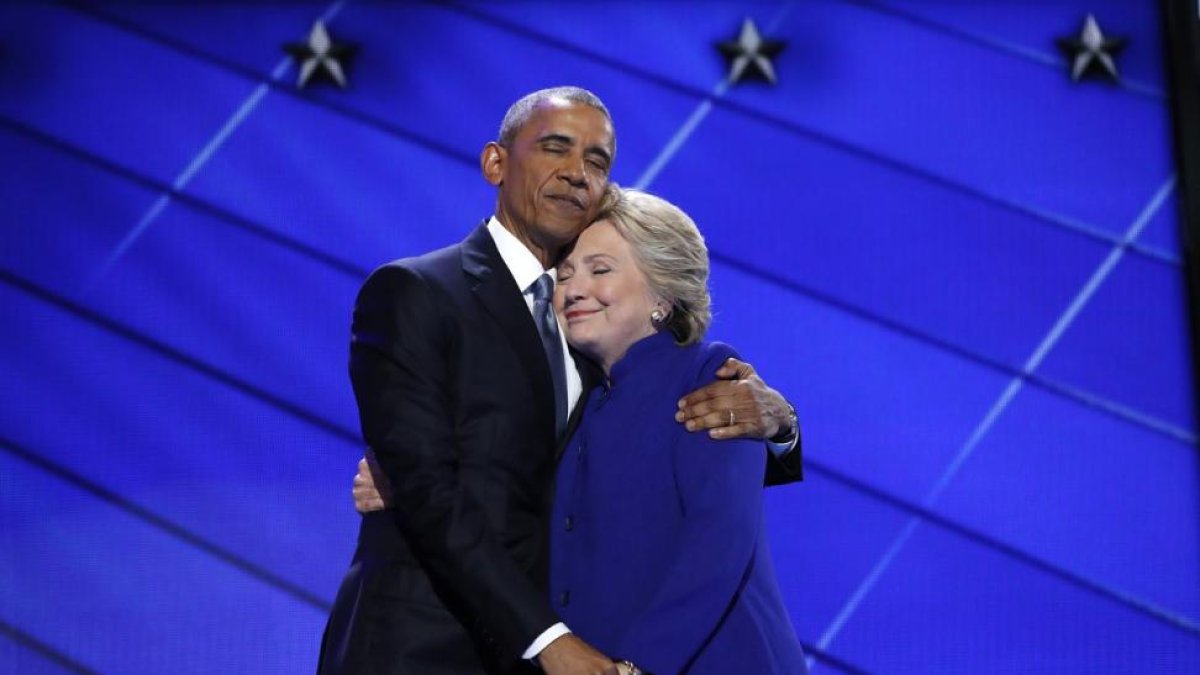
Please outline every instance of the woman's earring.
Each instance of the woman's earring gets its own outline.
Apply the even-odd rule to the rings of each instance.
[[[657,324],[662,322],[664,320],[665,316],[662,310],[655,308],[650,314],[653,323]]]

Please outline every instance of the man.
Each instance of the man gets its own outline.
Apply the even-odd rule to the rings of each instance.
[[[563,250],[595,216],[604,197],[616,146],[611,119],[601,100],[583,89],[565,87],[532,93],[514,104],[505,116],[498,141],[486,144],[480,157],[483,176],[498,189],[495,216],[456,246],[382,266],[366,281],[358,296],[353,319],[350,371],[366,442],[372,447],[396,509],[365,514],[354,561],[340,589],[322,642],[321,673],[535,673],[534,662],[548,673],[615,673],[613,660],[591,648],[560,623],[547,594],[548,524],[557,451],[578,419],[570,419],[576,400],[598,377],[590,367],[574,362],[548,306],[546,274]],[[794,412],[744,364],[731,361],[724,376],[742,378],[694,393],[677,419],[720,437],[794,435]],[[768,480],[785,481],[799,476],[799,452],[775,456]]]

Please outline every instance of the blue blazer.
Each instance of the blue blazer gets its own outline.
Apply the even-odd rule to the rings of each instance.
[[[806,673],[802,651],[780,597],[764,531],[762,497],[765,456],[760,441],[713,441],[705,433],[689,433],[672,419],[679,397],[710,381],[720,364],[735,353],[726,345],[708,342],[679,348],[665,331],[638,342],[613,368],[606,383],[590,391],[582,422],[568,444],[558,467],[551,536],[551,597],[567,626],[609,657],[627,659],[652,673]]]

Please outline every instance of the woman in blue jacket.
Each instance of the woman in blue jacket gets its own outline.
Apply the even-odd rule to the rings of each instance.
[[[566,626],[600,651],[626,661],[625,672],[680,673],[805,673],[804,657],[780,597],[767,544],[762,505],[764,455],[761,442],[711,440],[707,434],[690,434],[671,420],[679,398],[711,380],[712,374],[734,351],[726,344],[702,341],[711,317],[707,286],[708,260],[704,241],[691,219],[670,203],[646,193],[624,189],[612,208],[585,231],[559,266],[555,303],[569,343],[604,369],[605,381],[588,395],[582,423],[566,447],[558,468],[551,547],[551,592]]]

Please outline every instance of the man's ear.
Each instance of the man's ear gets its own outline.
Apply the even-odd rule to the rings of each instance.
[[[495,142],[489,142],[484,146],[480,158],[481,170],[486,181],[494,186],[499,187],[503,181],[503,172],[507,157],[507,149]]]

